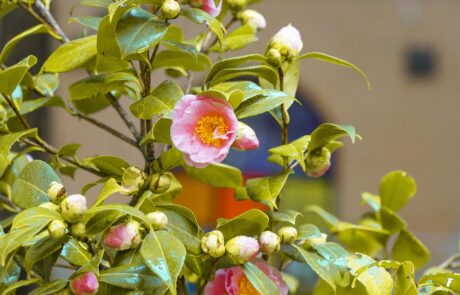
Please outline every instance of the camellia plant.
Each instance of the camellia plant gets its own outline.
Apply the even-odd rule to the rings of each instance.
[[[349,62],[318,52],[304,53],[300,32],[292,24],[282,28],[267,44],[265,52],[227,58],[225,54],[246,47],[257,40],[256,33],[266,27],[265,17],[248,7],[256,0],[82,0],[81,5],[92,6],[99,16],[78,16],[71,19],[84,27],[81,39],[69,40],[49,10],[50,0],[0,0],[0,17],[21,8],[39,23],[7,41],[0,54],[0,206],[6,214],[0,225],[0,293],[9,294],[30,290],[30,294],[169,294],[243,295],[252,294],[277,295],[296,294],[300,279],[285,271],[290,262],[297,262],[316,273],[318,280],[311,288],[315,294],[460,294],[460,275],[455,273],[460,255],[454,255],[438,267],[427,269],[416,281],[414,273],[428,262],[430,254],[397,213],[416,192],[415,181],[403,171],[395,171],[383,177],[378,194],[364,193],[361,200],[372,209],[355,224],[339,220],[318,206],[280,211],[284,186],[289,176],[301,170],[309,177],[322,177],[331,166],[331,154],[343,146],[342,138],[359,139],[353,126],[323,123],[311,133],[293,140],[289,136],[290,108],[296,101],[300,65],[304,60],[315,59],[350,68],[367,80],[363,72]],[[73,116],[89,122],[131,145],[145,160],[143,167],[135,167],[112,154],[81,158],[76,155],[81,144],[70,144],[57,148],[47,143],[27,120],[27,114],[44,107],[57,107]],[[174,198],[183,188],[175,176],[178,169],[206,184],[234,189],[236,200],[251,200],[266,205],[266,211],[253,209],[231,219],[218,219],[212,231],[204,232],[190,209],[174,203]],[[241,120],[268,112],[280,128],[280,145],[268,150],[268,161],[280,167],[277,174],[244,181],[240,169],[222,163],[228,154],[257,149],[260,143],[256,132]],[[38,61],[31,55],[14,64],[9,57],[22,40],[34,34],[45,34],[63,43],[34,72],[30,71]],[[77,192],[67,192],[56,172],[73,177],[76,169],[84,169],[98,178]],[[94,114],[106,108],[114,108],[131,133],[127,135],[96,119]],[[87,76],[70,84],[68,100],[56,94],[60,74],[77,70],[85,70]],[[323,221],[327,235],[316,226],[295,220],[305,211],[316,213]],[[193,35],[186,39],[179,24],[195,25]],[[95,186],[101,186],[94,202],[88,202],[85,196]],[[126,203],[105,202],[115,194],[126,196]],[[48,154],[48,163],[30,158],[37,153]],[[164,80],[152,81],[152,73],[164,71]],[[129,111],[122,107],[124,100],[130,101]]]

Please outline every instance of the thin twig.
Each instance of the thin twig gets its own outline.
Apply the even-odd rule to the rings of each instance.
[[[131,119],[124,109],[115,97],[110,93],[106,95],[109,100],[114,108],[126,125],[137,141],[140,141],[142,138],[139,132]]]
[[[64,43],[66,43],[70,41],[66,34],[64,32],[59,25],[53,16],[50,12],[45,6],[41,0],[36,0],[35,2],[35,6],[39,12],[41,16],[45,19],[46,23],[51,26],[56,33],[61,37]]]
[[[26,129],[31,129],[30,125],[25,118],[20,112],[12,98],[8,95],[4,95],[5,99],[15,114],[18,119],[19,119],[21,123],[25,128]]]
[[[459,260],[460,258],[460,253],[458,253],[450,257],[445,261],[438,266],[438,268],[443,269],[450,268],[451,264],[457,260]]]
[[[216,36],[211,43],[210,42],[208,46],[208,44],[204,44],[203,48],[201,49],[201,53],[206,54],[208,54],[211,49],[219,40],[217,36]],[[236,17],[232,17],[232,18],[229,22],[225,27],[226,31],[227,30],[237,21],[237,18]]]

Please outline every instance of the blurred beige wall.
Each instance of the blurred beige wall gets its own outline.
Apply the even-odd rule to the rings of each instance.
[[[354,125],[365,140],[353,146],[349,144],[340,152],[338,194],[340,216],[347,220],[356,221],[364,207],[360,205],[360,193],[365,190],[378,193],[378,182],[385,173],[395,169],[405,170],[418,181],[418,192],[416,198],[411,200],[402,213],[409,225],[434,253],[434,262],[456,250],[460,217],[458,213],[460,202],[458,191],[458,168],[460,161],[456,154],[460,141],[458,109],[460,105],[458,94],[460,90],[460,39],[457,34],[460,27],[460,2],[453,0],[434,1],[400,0],[371,1],[357,0],[266,0],[264,5],[255,6],[268,18],[268,28],[260,34],[260,44],[249,48],[246,52],[255,51],[262,52],[268,39],[282,26],[291,23],[300,29],[305,44],[304,51],[320,51],[347,59],[362,68],[372,81],[372,90],[368,91],[359,75],[347,69],[313,61],[304,61],[301,76],[301,86],[315,95],[315,102],[331,122]],[[81,155],[110,154],[127,156],[138,164],[141,156],[124,143],[111,138],[101,131],[92,129],[84,122],[78,122],[61,113],[52,112],[53,141],[56,145],[73,142],[84,141]],[[437,70],[432,79],[418,81],[409,78],[405,70],[404,51],[412,44],[430,45],[437,52]],[[112,110],[101,112],[100,119],[127,133],[126,129]],[[67,11],[75,1],[55,1],[57,11]],[[81,28],[76,25],[66,25],[66,30],[75,38]],[[74,15],[82,15],[84,10],[78,5],[74,10]],[[68,14],[63,12],[60,16],[61,23],[65,24]],[[77,177],[84,176],[84,182],[92,179],[80,171]],[[198,27],[188,26],[192,30]],[[76,191],[79,186],[73,184]]]

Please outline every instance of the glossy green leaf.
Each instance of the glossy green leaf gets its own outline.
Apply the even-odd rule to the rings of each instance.
[[[133,7],[124,13],[121,17],[116,27],[116,38],[120,48],[122,57],[126,58],[131,55],[144,52],[157,45],[165,35],[167,30],[167,24],[156,17],[156,16],[145,10],[137,7]]]
[[[116,177],[121,177],[123,173],[124,169],[129,168],[131,165],[124,160],[120,158],[112,156],[96,156],[94,157],[85,158],[84,161],[85,165],[93,167],[102,173],[106,175],[110,175]]]
[[[249,262],[244,264],[242,268],[244,273],[253,286],[260,294],[269,295],[278,295],[279,291],[275,283],[269,278],[268,278],[266,274],[255,265]]]
[[[7,168],[11,163],[12,158],[8,157],[8,156],[11,149],[14,143],[18,141],[22,137],[31,135],[36,133],[36,129],[31,129],[33,130],[28,130],[20,132],[3,135],[0,136],[0,177],[4,174]]]
[[[238,216],[231,219],[219,219],[216,229],[222,232],[226,240],[228,240],[234,237],[239,235],[252,236],[257,236],[268,227],[269,219],[267,215],[261,211],[257,209],[252,209],[245,212]]]
[[[215,75],[223,70],[231,68],[236,68],[246,63],[263,63],[266,61],[266,57],[260,54],[250,54],[252,55],[247,55],[230,58],[221,60],[214,64],[214,65],[209,72],[207,77],[205,81],[207,85],[214,79]],[[238,83],[237,81],[232,83]],[[218,83],[214,83],[214,85],[216,84]]]
[[[78,241],[74,239],[70,239],[69,241],[65,243],[60,254],[63,259],[74,265],[81,266],[85,265],[85,264],[89,263],[92,257],[88,249],[88,247],[85,243]]]
[[[395,286],[394,295],[418,295],[417,287],[414,281],[414,273],[415,271],[413,263],[409,261],[406,261],[401,264],[396,273]]]
[[[260,91],[254,91],[255,95],[243,101],[238,107],[235,111],[235,113],[239,119],[258,115],[269,111],[274,109],[284,103],[295,100],[295,98],[290,96],[283,92],[275,90],[262,90]]]
[[[154,281],[161,281],[152,275],[149,275],[147,271],[147,266],[143,265],[132,265],[130,266],[125,266],[115,267],[101,271],[98,280],[105,283],[122,288],[126,289],[135,290],[140,290],[144,288],[147,283]],[[155,282],[156,287],[160,287],[159,282]],[[148,287],[152,287],[150,283]]]
[[[408,175],[403,171],[398,170],[385,175],[380,184],[380,195],[382,206],[390,209],[396,212],[402,209],[409,199],[415,195],[416,191],[416,184],[414,179]]]
[[[175,50],[165,50],[160,52],[156,55],[153,67],[155,69],[169,67],[181,67],[188,70],[195,71],[204,71],[211,67],[211,61],[207,56],[203,54],[199,54],[197,59],[193,56],[186,52]]]
[[[393,281],[392,277],[383,267],[377,266],[373,266],[368,268],[364,271],[360,273],[357,279],[365,288],[369,294],[382,295],[391,295],[393,287]],[[359,270],[367,265],[372,264],[376,261],[363,254],[357,254],[357,256],[351,255],[347,257],[347,265],[350,269],[351,273],[356,276]]]
[[[69,19],[69,22],[77,22],[82,25],[86,27],[90,28],[94,30],[98,30],[101,21],[101,17],[91,16],[81,16],[79,17],[73,17]]]
[[[140,220],[147,226],[150,224],[147,219],[144,213],[139,210],[138,209],[125,204],[105,204],[107,205],[102,205],[95,207],[90,208],[85,214],[83,218],[82,222],[86,224],[95,214],[103,212],[108,213],[114,212],[118,212],[127,215],[138,218]]]
[[[172,120],[171,119],[161,118],[155,122],[153,127],[146,135],[141,141],[140,144],[143,145],[148,142],[158,142],[167,144],[171,144],[172,143],[170,135],[170,129],[172,124]]]
[[[43,95],[48,96],[53,96],[59,85],[59,79],[57,74],[53,74],[43,73],[45,74],[40,74],[36,76],[34,81],[35,83],[35,89],[40,93]]]
[[[353,144],[357,136],[359,139],[359,136],[357,135],[354,127],[349,125],[338,125],[329,123],[325,123],[316,128],[311,135],[311,141],[308,147],[308,150],[311,151],[322,147],[326,145],[331,142],[343,137],[346,136],[350,137]]]
[[[414,235],[406,230],[402,230],[399,235],[394,244],[391,255],[392,259],[403,262],[405,261],[409,261],[413,262],[415,269],[419,269],[428,262],[431,256],[429,250],[425,247],[421,241],[417,239]]]
[[[50,184],[54,181],[61,183],[59,178],[52,168],[46,163],[42,161],[34,160],[23,169],[18,177],[13,184],[12,189],[12,199],[15,204],[22,208],[27,208],[40,205],[42,203],[49,201],[47,191]]]
[[[222,43],[222,46],[219,46],[219,44],[214,45],[210,50],[219,52],[233,51],[238,50],[244,48],[258,40],[257,35],[256,37],[257,30],[254,26],[249,24],[245,24],[225,36]]]
[[[146,265],[168,286],[169,292],[173,295],[177,294],[176,287],[176,281],[181,271],[184,264],[186,254],[186,250],[183,243],[171,234],[165,231],[160,231],[158,232],[150,232],[145,238],[142,244],[140,252],[144,259]]]
[[[39,287],[33,290],[28,294],[30,295],[44,295],[55,294],[59,291],[67,287],[68,283],[67,281],[62,279],[57,279],[59,280],[54,280],[42,285]]]
[[[62,245],[67,238],[63,237],[58,239],[48,238],[44,238],[40,240],[33,245],[27,250],[24,261],[25,261],[24,265],[27,273],[30,274],[33,266],[39,261],[43,259],[47,256],[52,254],[57,251],[61,249]]]
[[[211,86],[234,79],[240,77],[245,76],[261,77],[272,83],[276,84],[276,81],[278,81],[278,74],[272,67],[264,65],[254,65],[250,66],[235,68],[229,68],[223,69],[216,73],[210,81],[210,86]]]
[[[31,67],[36,64],[37,60],[35,56],[30,55],[22,60],[16,64],[5,69],[0,71],[0,81],[3,81],[0,84],[0,93],[8,95],[12,95],[16,88],[23,79],[26,74]]]
[[[451,273],[445,272],[447,273],[440,273],[424,275],[419,281],[418,284],[421,285],[428,285],[426,286],[432,285],[446,288],[448,290],[454,293],[454,294],[458,294],[460,291],[460,274],[455,273]]]
[[[38,278],[31,278],[33,279],[19,281],[11,285],[2,292],[2,295],[5,295],[16,294],[17,289],[21,288],[22,287],[34,284],[36,284],[41,280]]]
[[[127,193],[128,191],[121,186],[117,182],[114,178],[109,178],[111,179],[107,180],[99,193],[96,199],[96,200],[92,206],[95,207],[100,205],[103,204],[106,199],[114,194],[119,193]]]
[[[295,226],[297,217],[303,215],[299,212],[294,210],[283,210],[281,211],[273,211],[267,212],[270,218],[271,222],[283,222],[288,223],[294,226]]]
[[[97,51],[96,44],[96,35],[89,36],[74,40],[64,44],[55,50],[45,62],[42,68],[44,72],[51,72],[58,73],[71,71],[75,69],[80,67],[89,61],[95,56]]]
[[[243,177],[241,171],[234,167],[225,164],[219,163],[213,163],[205,168],[197,168],[189,166],[184,163],[183,166],[186,173],[201,182],[217,187],[232,188],[240,187],[243,181]]]
[[[218,39],[219,39],[221,43],[224,37],[225,29],[223,25],[217,20],[211,16],[203,10],[194,8],[190,9],[186,8],[182,8],[182,15],[187,18],[194,22],[199,24],[203,24],[207,25],[210,30],[216,35]]]
[[[263,203],[271,208],[277,208],[276,201],[282,190],[285,184],[288,177],[291,173],[291,171],[287,171],[273,176],[268,177],[254,178],[247,180],[246,185],[247,192],[251,200]]]

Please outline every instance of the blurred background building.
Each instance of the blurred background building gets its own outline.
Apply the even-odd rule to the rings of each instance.
[[[456,251],[460,220],[459,174],[460,158],[455,157],[460,143],[460,117],[458,113],[460,106],[460,39],[458,32],[460,25],[460,1],[398,0],[373,1],[355,0],[265,0],[263,4],[256,4],[255,8],[264,14],[268,21],[268,28],[259,34],[260,42],[243,51],[248,52],[263,52],[268,41],[281,27],[291,23],[301,31],[304,43],[304,51],[320,51],[349,60],[366,72],[372,84],[372,91],[367,89],[361,77],[350,70],[316,61],[305,61],[302,65],[299,98],[304,103],[296,109],[293,136],[309,132],[322,121],[354,125],[364,141],[352,145],[348,142],[335,159],[332,172],[324,179],[313,181],[303,177],[295,178],[286,193],[288,197],[284,205],[301,209],[308,203],[322,203],[345,220],[356,221],[365,209],[361,204],[360,194],[364,191],[377,192],[379,181],[384,174],[395,169],[405,170],[418,181],[418,192],[402,212],[409,226],[433,253],[432,264],[438,263],[449,254]],[[110,154],[126,157],[133,165],[141,163],[141,155],[126,144],[87,124],[70,117],[62,111],[53,110],[37,119],[42,126],[47,126],[44,136],[57,146],[75,142],[83,142],[79,156]],[[200,220],[209,222],[219,215],[229,217],[251,204],[235,204],[231,199],[232,191],[214,189],[201,185],[189,178],[181,176],[186,188],[179,200],[198,209]],[[73,39],[83,32],[79,24],[68,24],[69,10],[74,15],[84,15],[89,12],[75,0],[54,0],[53,7],[60,23]],[[263,152],[255,152],[248,158],[232,155],[229,160],[243,168],[247,175],[258,175],[271,171],[264,161],[267,155]],[[276,126],[266,117],[254,126],[265,146],[279,144],[274,134]],[[0,42],[20,31],[16,19],[6,18],[0,26]],[[64,179],[70,191],[76,192],[94,178],[84,172],[77,172],[76,182],[68,178]],[[129,132],[111,109],[98,113],[98,118],[120,130]],[[83,73],[62,75],[60,96],[66,97],[68,84]],[[32,51],[32,44],[41,49],[56,46],[36,37],[21,54]],[[164,80],[159,74],[153,79],[157,85]],[[191,34],[198,27],[188,26]]]

